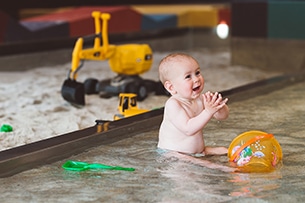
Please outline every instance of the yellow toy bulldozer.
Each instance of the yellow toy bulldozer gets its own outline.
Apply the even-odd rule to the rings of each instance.
[[[75,44],[72,55],[71,69],[69,70],[68,77],[63,83],[61,91],[62,97],[70,103],[78,105],[85,105],[85,94],[100,94],[100,96],[105,98],[117,95],[120,93],[133,93],[137,94],[137,99],[140,101],[144,100],[147,96],[149,92],[155,91],[156,94],[166,94],[166,92],[159,81],[148,80],[142,79],[139,75],[149,70],[151,67],[153,59],[152,51],[149,45],[145,44],[134,44],[114,45],[108,44],[108,22],[111,14],[95,11],[91,13],[95,23],[94,44],[92,48],[84,49],[83,50],[84,38],[80,37]],[[117,76],[113,78],[100,81],[93,78],[86,79],[84,83],[78,82],[76,81],[78,72],[83,64],[84,60],[108,60],[111,70],[117,73]],[[101,19],[102,21],[102,31],[101,28]]]
[[[119,114],[115,114],[114,116],[114,120],[118,120],[124,118],[125,118],[139,114],[144,113],[149,111],[145,109],[139,109],[137,105],[137,95],[133,93],[120,93],[119,96],[119,107],[118,105]]]

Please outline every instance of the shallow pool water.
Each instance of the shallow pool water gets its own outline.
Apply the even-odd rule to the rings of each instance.
[[[228,146],[235,136],[249,130],[261,130],[273,134],[282,146],[283,154],[283,163],[281,168],[269,173],[228,173],[185,162],[175,158],[168,158],[160,155],[156,149],[158,132],[152,131],[138,134],[132,137],[107,145],[103,145],[78,155],[69,158],[73,160],[102,163],[109,165],[117,165],[136,168],[135,172],[121,171],[90,171],[78,172],[66,171],[60,167],[66,160],[61,161],[35,169],[26,171],[7,178],[2,178],[0,188],[1,193],[0,202],[114,202],[286,202],[303,202],[305,197],[305,158],[304,147],[305,127],[304,123],[305,117],[305,83],[302,82],[268,94],[257,96],[252,96],[245,100],[229,103],[230,111],[230,116],[228,120],[222,122],[212,121],[206,126],[204,132],[207,145],[218,146]],[[202,158],[223,165],[228,165],[228,158],[224,156],[214,156]]]

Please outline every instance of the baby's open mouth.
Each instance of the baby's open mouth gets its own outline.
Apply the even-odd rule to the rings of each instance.
[[[196,86],[198,87],[193,88],[193,91],[198,91],[200,88],[200,86]]]

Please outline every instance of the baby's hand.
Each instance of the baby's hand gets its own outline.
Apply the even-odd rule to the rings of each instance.
[[[225,106],[228,99],[223,99],[220,93],[217,92],[213,93],[212,93],[209,91],[204,94],[203,93],[203,97],[204,101],[205,109],[206,110],[213,115],[219,110]]]

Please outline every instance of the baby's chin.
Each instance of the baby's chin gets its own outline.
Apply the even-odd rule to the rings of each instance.
[[[200,97],[198,96],[201,96],[201,92],[193,92],[192,97],[192,99],[196,99]]]

